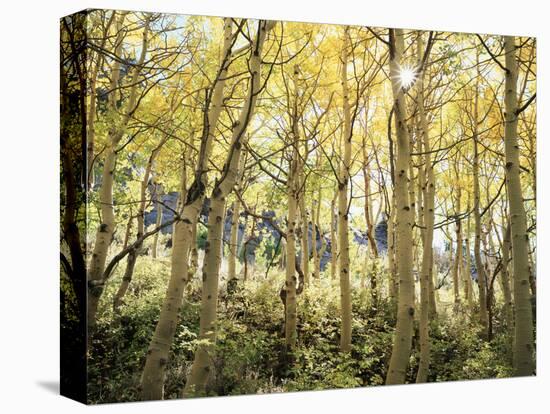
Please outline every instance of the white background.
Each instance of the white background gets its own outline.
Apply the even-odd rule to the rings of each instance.
[[[544,1],[470,0],[451,1],[341,0],[327,2],[304,0],[249,1],[245,0],[90,0],[44,1],[12,0],[2,4],[0,24],[0,263],[0,410],[5,413],[27,412],[80,413],[86,410],[104,413],[120,413],[233,412],[314,413],[351,411],[394,413],[496,413],[520,412],[525,414],[548,412],[550,404],[548,294],[545,270],[548,266],[548,197],[545,193],[545,181],[550,178],[547,167],[549,122],[549,14]],[[403,386],[262,396],[237,397],[182,401],[122,404],[88,408],[57,395],[58,371],[58,210],[59,180],[58,153],[58,18],[86,7],[99,7],[241,17],[265,17],[273,19],[491,33],[538,36],[538,176],[539,180],[538,251],[538,378],[533,378]]]

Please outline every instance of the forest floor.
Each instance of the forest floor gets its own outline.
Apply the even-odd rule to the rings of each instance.
[[[383,385],[391,351],[395,320],[391,303],[386,299],[380,299],[375,303],[369,290],[361,286],[361,279],[353,280],[353,320],[352,351],[347,355],[339,352],[339,292],[337,282],[330,279],[328,273],[313,281],[298,298],[298,346],[290,358],[285,351],[283,328],[284,308],[278,293],[284,281],[284,272],[274,267],[265,278],[265,268],[256,267],[249,279],[232,296],[226,293],[222,272],[218,313],[218,335],[214,365],[215,372],[208,386],[210,395],[229,395],[372,386]],[[140,255],[125,303],[116,315],[112,309],[112,300],[123,274],[124,266],[119,266],[109,283],[101,304],[96,332],[89,357],[89,396],[92,403],[138,400],[140,378],[148,345],[158,318],[170,271],[169,257],[152,258]],[[477,324],[470,321],[461,307],[454,311],[443,287],[440,291],[440,313],[431,326],[432,348],[429,382],[507,377],[512,373],[509,345],[504,327],[496,326],[492,342],[482,342]],[[166,373],[165,398],[179,398],[191,366],[199,329],[200,287],[199,278],[195,278],[186,292],[180,320]],[[407,382],[414,382],[418,363],[418,332],[416,326]]]

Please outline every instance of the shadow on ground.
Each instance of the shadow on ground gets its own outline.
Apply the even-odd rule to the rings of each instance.
[[[38,381],[37,384],[39,386],[45,390],[55,394],[59,396],[60,390],[60,388],[59,381]]]

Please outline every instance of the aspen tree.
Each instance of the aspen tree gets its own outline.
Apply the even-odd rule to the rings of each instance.
[[[166,136],[152,152],[148,160],[145,170],[144,176],[141,183],[140,190],[140,199],[137,220],[137,224],[136,241],[141,239],[144,233],[145,229],[144,221],[145,217],[145,211],[147,200],[147,190],[152,171],[154,161],[160,150],[167,140]],[[119,308],[131,282],[133,274],[139,251],[142,247],[142,243],[139,243],[128,255],[126,269],[122,281],[116,294],[113,300],[113,307],[116,311]],[[161,224],[157,219],[157,227]]]
[[[502,242],[502,268],[501,273],[502,287],[504,299],[505,314],[506,326],[511,338],[512,338],[513,316],[513,301],[510,286],[510,281],[509,266],[510,258],[511,236],[511,227],[508,219],[503,227]]]
[[[397,273],[399,284],[397,319],[390,362],[386,379],[386,384],[404,384],[412,343],[415,304],[413,291],[414,285],[412,270],[412,233],[411,210],[408,198],[408,190],[409,180],[408,173],[410,162],[410,140],[406,121],[408,117],[405,99],[405,90],[400,81],[400,73],[404,47],[403,33],[401,29],[390,29],[390,76],[394,101],[394,114],[397,144],[396,174],[395,178],[396,238]]]
[[[525,210],[520,177],[519,149],[517,133],[518,115],[517,89],[518,69],[516,58],[516,51],[515,36],[504,36],[505,62],[505,129],[504,133],[506,178],[510,216],[513,263],[515,319],[514,342],[514,367],[516,376],[533,375],[535,367],[533,356],[534,351],[532,309],[529,282],[530,271],[527,227]]]
[[[313,266],[312,279],[319,279],[319,258],[317,246],[317,238],[318,234],[317,229],[318,222],[317,221],[317,205],[321,204],[316,200],[320,200],[319,196],[315,200],[315,196],[313,196],[311,206],[311,213],[312,235],[312,252]]]
[[[456,305],[460,303],[460,274],[462,270],[462,236],[461,221],[459,217],[461,209],[461,188],[459,183],[456,188],[456,211],[455,213],[457,217],[455,225],[456,237],[456,246],[457,244],[455,260],[453,268],[453,285],[454,301]],[[458,181],[458,168],[456,171]]]
[[[431,259],[429,262],[429,314],[430,318],[437,318],[437,298],[435,284],[438,278],[438,272],[437,268],[434,264],[433,253],[433,248],[430,253]],[[431,154],[428,152],[429,157],[426,159],[430,161],[426,166],[427,188],[432,191],[432,193],[426,192],[426,199],[425,203],[431,202],[432,210],[431,214],[434,214],[433,221],[435,221],[435,195],[436,185],[433,164],[431,161]],[[442,121],[440,124],[441,134],[443,129]],[[424,144],[424,151],[428,151],[428,147]],[[432,195],[434,199],[429,199]],[[431,182],[433,186],[428,185]],[[429,207],[426,207],[429,213]],[[440,116],[442,118],[442,111]]]
[[[469,308],[470,312],[472,313],[474,309],[474,296],[472,280],[471,273],[471,262],[470,239],[470,214],[466,221],[466,228],[464,233],[465,249],[465,257],[463,274],[465,285],[464,292],[464,296]],[[470,205],[468,201],[467,211],[470,211]]]
[[[248,280],[249,272],[249,255],[248,255],[250,243],[256,238],[255,231],[257,224],[257,218],[253,217],[249,225],[245,225],[245,228],[243,236],[243,244],[242,248],[243,256],[243,262],[242,276],[243,282],[246,282]],[[253,272],[249,273],[253,276]]]
[[[319,266],[319,271],[320,273],[320,269],[321,261],[326,251],[327,245],[324,235],[321,229],[322,228],[319,228],[320,242],[321,246],[320,247],[318,256]]]
[[[157,212],[156,219],[156,227],[159,227],[161,225],[163,216],[163,207],[161,202],[162,192],[162,186],[159,184],[155,184],[155,194],[156,214]],[[158,250],[158,244],[159,232],[155,234],[153,239],[152,250],[152,258],[155,259],[157,258]]]
[[[97,61],[90,73],[89,80],[89,89],[86,122],[87,123],[86,144],[86,169],[85,176],[81,177],[85,180],[86,190],[92,189],[94,185],[94,176],[93,172],[95,144],[95,124],[97,108],[97,83],[98,75],[104,61],[103,55],[98,52],[96,57]],[[98,50],[104,50],[105,48],[111,26],[117,14],[117,11],[112,11],[111,16],[106,25],[99,45]]]
[[[408,186],[410,213],[410,222],[413,224],[417,222],[416,213],[416,208],[415,179],[412,158],[409,167],[409,181]],[[417,240],[415,236],[414,226],[413,225],[412,239],[412,265],[413,273],[418,263],[417,257],[418,253],[418,244]],[[415,302],[416,304],[416,296],[415,287],[416,281],[413,274],[413,293]],[[409,136],[411,136],[411,132],[409,129]],[[409,145],[413,146],[412,141]]]
[[[221,258],[225,204],[226,198],[232,191],[237,180],[243,147],[246,143],[248,138],[246,131],[255,111],[257,99],[262,89],[261,69],[262,51],[267,34],[274,26],[275,22],[259,20],[256,38],[252,46],[248,66],[250,74],[248,93],[238,118],[233,124],[231,144],[221,177],[216,180],[211,194],[208,221],[208,230],[203,267],[199,339],[201,340],[196,351],[190,375],[182,392],[185,397],[205,395],[207,391],[207,383],[213,368],[212,360],[215,352],[219,272]]]
[[[473,123],[473,145],[474,149],[473,166],[474,214],[475,237],[474,240],[474,252],[475,262],[478,279],[479,294],[480,314],[480,320],[483,330],[483,335],[486,336],[488,332],[488,318],[485,268],[481,256],[481,224],[480,205],[479,172],[478,130],[479,124],[478,118],[479,104],[479,80],[480,74],[478,69],[475,88]],[[479,54],[476,59],[479,67]]]
[[[320,277],[320,265],[323,253],[324,242],[322,233],[320,231],[320,212],[322,196],[322,187],[320,182],[317,191],[317,198],[313,197],[312,204],[312,209],[311,209],[313,217],[312,218],[313,233],[312,240],[313,238],[312,246],[314,269],[313,273],[313,277],[318,280]],[[317,241],[318,237],[320,239],[321,249],[317,249]]]
[[[436,267],[433,263],[433,258],[432,260],[432,264],[429,271],[430,275],[429,276],[429,314],[431,319],[437,316],[437,302],[438,298],[437,293],[435,286],[435,283],[438,277],[438,271]]]
[[[238,195],[232,203],[231,214],[231,234],[229,238],[229,254],[227,266],[227,290],[231,293],[236,289],[238,280],[237,277],[237,264],[239,253],[239,229],[241,210],[241,202]],[[242,194],[242,185],[244,166],[246,163],[246,154],[243,154],[243,159],[240,171],[235,184],[235,190],[237,194]]]
[[[351,299],[350,272],[349,243],[348,233],[349,229],[348,216],[349,213],[348,196],[350,177],[351,157],[351,142],[352,136],[351,113],[349,101],[349,92],[347,74],[347,69],[349,57],[349,52],[351,48],[351,40],[349,30],[349,26],[346,26],[344,33],[344,39],[342,49],[342,57],[341,80],[343,96],[343,111],[344,115],[343,138],[344,147],[342,161],[340,167],[340,175],[338,185],[338,234],[339,256],[340,294],[341,325],[340,348],[342,352],[351,352],[351,314],[352,310]]]
[[[198,258],[197,235],[197,224],[195,223],[192,227],[191,231],[190,240],[191,245],[187,260],[188,260],[188,274],[187,283],[191,281],[196,273],[198,266],[199,256]]]
[[[219,70],[211,91],[210,104],[203,129],[203,135],[194,181],[188,191],[181,215],[181,220],[176,223],[174,227],[171,262],[171,269],[170,278],[157,324],[147,351],[147,357],[141,379],[141,400],[155,400],[163,398],[165,369],[179,318],[179,313],[182,303],[184,290],[190,277],[188,256],[196,242],[196,225],[204,200],[204,194],[207,183],[207,166],[217,125],[223,106],[223,94],[230,61],[231,50],[236,38],[232,32],[232,20],[228,18],[224,20],[224,38]]]
[[[429,370],[430,358],[430,343],[429,320],[431,311],[435,311],[430,307],[430,292],[433,269],[433,242],[434,220],[435,179],[431,155],[431,145],[428,125],[426,117],[424,99],[424,69],[418,75],[417,86],[417,104],[419,115],[420,131],[424,155],[423,159],[424,169],[422,188],[424,204],[423,209],[423,223],[425,228],[423,232],[423,247],[420,274],[420,320],[419,324],[420,342],[420,360],[416,378],[417,383],[426,382]],[[419,33],[417,40],[417,54],[419,62],[424,51],[423,36]]]
[[[303,166],[304,166],[307,158],[308,150],[307,139],[304,139],[304,152],[303,157],[300,158],[300,167],[299,176],[301,193],[300,191],[299,207],[301,224],[301,268],[304,273],[305,281],[304,279],[305,286],[308,286],[310,281],[309,264],[309,224],[306,207],[306,179]],[[296,128],[298,126],[296,122]]]
[[[376,243],[374,236],[374,226],[372,216],[371,198],[370,195],[371,192],[370,187],[370,173],[369,162],[366,147],[366,130],[362,145],[363,167],[364,189],[365,194],[364,207],[364,212],[367,229],[367,236],[369,243],[370,249],[372,252],[372,257],[376,259],[378,256],[378,251]]]
[[[126,228],[123,245],[123,249],[126,249],[128,245],[130,236],[132,231],[133,226],[134,216],[133,217],[132,212],[130,209],[130,216],[127,223]]]
[[[308,286],[310,281],[309,270],[309,226],[306,207],[305,204],[305,184],[304,180],[301,180],[301,184],[302,190],[300,195],[299,204],[301,235],[300,239],[301,249],[301,267],[304,273],[305,279],[305,286]]]
[[[330,220],[330,231],[331,253],[331,279],[336,279],[336,275],[338,272],[338,243],[336,235],[337,233],[337,226],[336,203],[338,195],[338,190],[336,189],[334,197],[331,201]]]
[[[231,226],[231,232],[229,246],[228,271],[228,290],[234,289],[237,282],[237,277],[236,266],[238,254],[238,237],[239,229],[240,207],[240,200],[235,200],[232,205]]]
[[[474,138],[474,157],[473,166],[474,172],[473,180],[474,192],[474,214],[475,228],[474,251],[474,255],[477,274],[479,291],[480,316],[480,321],[484,331],[484,335],[487,335],[488,323],[487,301],[486,282],[486,277],[485,266],[481,257],[481,222],[479,200],[480,202],[479,189],[479,157],[478,152],[477,135]]]
[[[146,17],[140,55],[131,75],[129,96],[121,119],[110,127],[108,134],[106,154],[102,176],[102,182],[99,197],[101,208],[101,222],[98,228],[88,276],[89,280],[88,299],[88,327],[90,333],[94,331],[96,315],[100,298],[104,290],[104,272],[108,251],[113,235],[115,223],[113,200],[113,188],[117,153],[116,148],[124,134],[132,113],[136,110],[138,80],[140,69],[145,60],[149,39],[149,17]],[[122,51],[122,30],[125,14],[121,14],[117,22],[117,44],[114,55],[120,56]],[[113,66],[113,73],[111,81],[111,90],[117,89],[119,81],[120,63],[116,60]],[[109,106],[111,111],[116,112],[116,102],[113,91],[110,96]]]
[[[366,130],[363,142],[362,154],[363,156],[363,175],[365,192],[364,209],[365,220],[367,228],[367,237],[369,244],[371,253],[370,257],[371,261],[370,272],[370,280],[371,296],[374,306],[377,306],[378,302],[379,292],[377,268],[378,249],[374,235],[374,224],[372,203],[371,196],[371,172],[368,157],[366,151]],[[369,256],[368,251],[365,257],[364,271],[366,275],[369,266]]]
[[[396,253],[395,220],[395,197],[392,197],[391,209],[387,218],[387,237],[388,253],[387,257],[388,263],[388,292],[390,300],[394,306],[397,301],[398,289],[398,282],[396,272]]]
[[[292,102],[291,117],[291,135],[292,141],[291,146],[292,150],[291,154],[286,191],[287,195],[287,205],[288,209],[287,216],[286,259],[285,276],[285,344],[288,351],[292,351],[296,345],[297,333],[296,329],[297,323],[297,281],[295,267],[296,269],[296,246],[297,214],[299,208],[300,186],[299,178],[300,174],[299,136],[298,125],[298,85],[297,80],[299,72],[298,66],[294,66],[292,77],[294,85],[294,98]]]
[[[299,189],[297,179],[298,157],[297,142],[295,141],[292,147],[292,156],[290,163],[287,187],[287,227],[286,250],[285,285],[286,294],[285,303],[285,343],[288,350],[292,350],[296,345],[296,331],[297,315],[296,294],[297,280],[295,270],[296,262],[296,229],[297,201]]]

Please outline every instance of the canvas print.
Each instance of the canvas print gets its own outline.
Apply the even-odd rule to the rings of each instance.
[[[60,19],[61,322],[61,394],[89,404],[364,387],[536,375],[536,40],[532,37],[435,31],[92,9]]]

